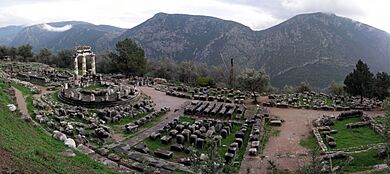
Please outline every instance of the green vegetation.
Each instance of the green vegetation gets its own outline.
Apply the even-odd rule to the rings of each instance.
[[[331,129],[335,129],[339,132],[331,135],[334,137],[335,141],[337,144],[337,149],[344,148],[354,147],[358,146],[365,145],[375,144],[383,142],[383,140],[381,136],[376,133],[368,126],[358,128],[348,129],[347,130],[346,124],[351,123],[357,122],[361,121],[360,117],[354,117],[356,118],[351,118],[343,120],[337,121],[336,121],[335,125],[331,126]],[[325,145],[326,143],[327,145],[326,140],[324,139]]]
[[[346,91],[352,95],[359,95],[361,98],[361,102],[363,97],[375,97],[383,100],[390,95],[389,89],[390,85],[390,76],[385,72],[376,73],[376,77],[370,70],[368,65],[359,60],[357,64],[355,69],[351,73],[347,75],[344,81]]]
[[[179,117],[179,122],[189,122],[191,124],[195,122],[195,119],[191,117],[185,116],[184,117],[183,115]]]
[[[338,165],[342,166],[346,163],[348,164],[341,168],[343,172],[355,172],[364,171],[372,169],[372,165],[373,166],[377,164],[381,164],[384,163],[384,159],[380,159],[377,157],[378,153],[378,150],[374,149],[372,149],[365,152],[356,153],[351,155],[353,158],[350,162],[346,162],[347,159],[336,159],[332,160],[333,167],[334,166]]]
[[[146,71],[147,62],[145,58],[145,54],[143,49],[138,46],[135,42],[128,38],[127,38],[122,41],[117,42],[115,52],[110,52],[107,58],[103,60],[103,68],[101,69],[103,72],[122,73],[126,75],[133,75],[142,76]]]
[[[261,93],[267,90],[269,90],[268,89],[270,85],[270,79],[268,75],[263,70],[259,71],[252,69],[245,69],[238,77],[238,81],[239,83],[241,88],[246,91],[250,91],[252,94],[252,96],[255,96],[256,92]],[[254,97],[254,102],[257,103],[257,99],[258,98]]]
[[[280,130],[278,129],[273,129],[271,135],[274,136],[279,136],[280,132]]]
[[[212,86],[214,83],[212,78],[208,77],[201,76],[203,77],[199,77],[197,80],[197,85],[204,87],[208,86]]]
[[[266,144],[268,143],[272,128],[269,121],[267,121],[266,123],[265,121],[264,128],[264,133],[263,138],[261,142],[259,150],[259,154],[262,154],[264,150]]]
[[[15,171],[15,173],[96,173],[114,173],[113,171],[94,161],[87,156],[76,152],[76,157],[66,157],[60,154],[65,150],[68,149],[63,143],[54,139],[46,134],[43,129],[34,127],[30,124],[20,119],[20,116],[18,112],[10,112],[6,105],[9,103],[15,103],[9,95],[4,91],[7,87],[3,81],[0,81],[0,109],[2,110],[0,118],[0,148],[11,154],[11,165],[7,168],[11,171]]]
[[[318,148],[318,144],[316,139],[313,134],[310,134],[307,138],[303,139],[300,140],[299,144],[304,147],[308,149],[311,149],[312,150],[316,148],[317,146]]]
[[[88,90],[98,90],[106,88],[106,86],[102,85],[89,85],[91,86],[83,87],[83,89]]]
[[[72,68],[73,62],[73,50],[68,49],[64,49],[58,52],[57,55],[53,54],[49,49],[45,48],[41,49],[38,53],[34,55],[32,51],[32,46],[28,44],[26,45],[22,45],[18,47],[14,47],[0,46],[0,57],[9,56],[10,56],[12,60],[20,61],[25,62],[38,62],[47,64],[51,66],[63,68]],[[36,64],[32,66],[36,67]]]
[[[60,102],[60,101],[58,97],[58,91],[51,93],[51,98],[53,101]]]

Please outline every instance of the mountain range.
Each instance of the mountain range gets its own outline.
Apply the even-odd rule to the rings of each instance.
[[[64,48],[71,48],[77,45],[84,44],[91,45],[97,53],[103,53],[114,48],[116,41],[126,38],[131,38],[143,48],[148,58],[159,58],[167,56],[179,61],[188,60],[202,61],[210,65],[228,64],[233,57],[236,68],[249,67],[259,69],[263,69],[270,75],[273,86],[280,87],[286,85],[296,85],[302,81],[307,81],[314,86],[325,88],[332,80],[342,81],[347,73],[352,70],[358,59],[362,60],[367,63],[373,72],[384,71],[390,72],[390,37],[388,33],[357,21],[332,14],[318,12],[314,13],[297,15],[277,25],[261,31],[255,31],[237,22],[219,19],[214,17],[193,15],[159,13],[134,28],[126,29],[103,25],[95,25],[83,22],[61,22],[36,25],[11,29],[0,28],[0,44],[15,46],[28,43],[32,44],[35,51],[45,47],[57,51]]]

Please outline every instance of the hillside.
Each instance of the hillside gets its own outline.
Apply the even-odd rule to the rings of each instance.
[[[75,157],[67,157],[60,154],[68,148],[60,141],[58,141],[46,134],[42,128],[33,126],[29,123],[22,120],[19,112],[11,112],[6,105],[14,102],[11,97],[7,94],[6,90],[9,86],[4,81],[0,79],[0,108],[1,112],[0,117],[0,173],[65,173],[116,173],[99,163],[94,161],[87,156],[77,152]],[[30,90],[24,89],[24,92]]]
[[[0,45],[9,45],[17,34],[17,33],[23,29],[23,26],[8,26],[0,28]]]
[[[58,51],[65,48],[69,49],[79,45],[91,45],[96,51],[101,53],[112,48],[112,39],[118,37],[125,30],[123,29],[106,25],[96,25],[84,22],[72,21],[68,22],[60,22],[34,25],[26,27],[18,33],[10,44],[10,45],[17,46],[29,43],[33,46],[33,50],[37,51],[43,48],[48,48],[54,51]]]
[[[230,58],[234,58],[239,67],[263,68],[270,74],[273,86],[282,87],[286,84],[295,85],[303,81],[309,81],[313,86],[326,87],[332,80],[341,81],[360,57],[368,63],[373,71],[390,71],[390,51],[389,47],[390,41],[388,33],[350,19],[337,16],[332,14],[320,13],[304,14],[296,16],[278,25],[262,31],[254,31],[241,24],[212,17],[188,15],[158,13],[154,17],[122,34],[120,38],[132,38],[144,48],[148,57],[155,58],[169,56],[179,61],[186,60],[204,61],[211,65],[217,65],[229,61]]]
[[[189,60],[201,61],[211,65],[227,64],[232,57],[238,69],[249,67],[258,69],[263,68],[271,77],[272,84],[277,87],[282,87],[286,85],[296,85],[303,81],[307,81],[314,86],[325,88],[332,80],[339,81],[343,80],[346,74],[351,71],[358,59],[363,59],[374,72],[383,71],[390,72],[390,38],[388,33],[365,24],[350,19],[327,13],[314,13],[297,15],[277,25],[261,31],[253,31],[248,27],[236,22],[206,16],[159,13],[137,26],[128,30],[104,25],[95,25],[84,22],[61,22],[35,25],[24,28],[16,34],[5,37],[1,37],[4,28],[0,28],[0,45],[2,39],[7,38],[8,45],[16,46],[28,43],[32,44],[35,51],[45,48],[49,48],[55,51],[65,48],[72,48],[78,45],[91,45],[97,53],[105,53],[113,48],[116,42],[125,38],[130,38],[136,41],[145,51],[147,58],[153,58],[170,57],[178,61]]]

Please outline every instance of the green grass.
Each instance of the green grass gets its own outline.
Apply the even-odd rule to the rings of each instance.
[[[327,98],[326,96],[325,100],[325,104],[328,106],[332,106],[333,102],[334,101],[330,98]]]
[[[190,122],[188,123],[193,124],[194,123],[196,119],[193,118],[188,116],[183,116],[183,115],[179,117],[179,122]]]
[[[83,89],[88,90],[98,90],[106,88],[106,86],[102,85],[93,85],[85,87],[81,88]]]
[[[381,159],[377,158],[378,152],[378,150],[374,149],[372,149],[365,152],[358,153],[350,155],[353,157],[353,160],[348,163],[347,164],[346,159],[336,159],[332,161],[333,165],[334,166],[339,165],[343,165],[348,164],[346,166],[342,167],[342,171],[345,172],[355,172],[364,171],[372,169],[372,165],[373,166],[377,164],[381,164],[384,163],[384,159]]]
[[[239,162],[238,164],[236,163],[234,164],[233,169],[235,169],[235,172],[239,171],[241,164],[242,161],[245,154],[246,148],[247,148],[250,134],[251,127],[248,127],[248,131],[245,134],[245,135],[242,147],[241,148],[238,152],[236,156],[236,160],[234,160]]]
[[[275,136],[275,137],[280,135],[280,130],[275,128],[272,130],[272,131],[271,135],[274,136]]]
[[[264,125],[264,133],[263,138],[261,142],[259,150],[259,154],[262,154],[267,143],[268,143],[272,128],[269,121],[267,121]]]
[[[339,132],[331,135],[334,137],[335,141],[337,144],[336,149],[354,147],[365,145],[375,144],[383,142],[383,140],[381,136],[373,131],[369,126],[366,126],[358,128],[348,129],[346,128],[346,124],[349,123],[359,122],[361,119],[357,117],[355,118],[351,118],[339,121],[340,120],[336,121],[335,125],[331,126],[331,129],[335,129]],[[324,139],[325,144],[327,144],[326,140]]]
[[[50,94],[51,95],[51,99],[56,102],[60,103],[60,101],[58,97],[58,91],[54,92]]]
[[[8,167],[9,170],[16,170],[15,173],[94,173],[114,173],[113,171],[94,161],[87,156],[76,152],[76,157],[66,157],[59,154],[68,148],[61,142],[54,139],[46,134],[41,128],[37,128],[26,122],[21,120],[18,112],[10,112],[8,108],[5,105],[9,103],[14,103],[11,98],[4,90],[6,87],[3,81],[0,81],[0,108],[2,111],[0,114],[0,148],[11,154],[11,166]]]
[[[170,144],[166,145],[167,144],[162,144],[160,140],[151,140],[150,138],[146,138],[142,143],[146,144],[150,151],[149,153],[154,156],[154,152],[158,149],[162,150],[171,151],[170,148]],[[174,154],[171,160],[175,162],[178,162],[180,158],[188,157],[190,155],[183,152],[174,152]],[[177,140],[173,138],[171,141],[171,142],[175,142]]]
[[[318,144],[316,139],[313,134],[310,134],[307,138],[303,139],[301,139],[299,143],[301,146],[311,150],[316,149],[314,148],[318,147]]]

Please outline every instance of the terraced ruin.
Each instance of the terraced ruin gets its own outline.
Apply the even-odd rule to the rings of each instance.
[[[164,78],[130,77],[115,74],[111,75],[96,73],[95,66],[87,71],[84,59],[95,56],[89,47],[76,48],[75,63],[81,57],[83,64],[80,76],[78,69],[73,70],[57,69],[38,63],[2,62],[1,71],[1,94],[15,96],[17,103],[13,103],[7,99],[9,112],[16,115],[19,110],[23,119],[29,124],[41,128],[44,134],[50,135],[61,150],[61,156],[70,156],[75,159],[80,157],[92,166],[96,166],[104,173],[116,172],[165,173],[195,173],[209,160],[214,161],[226,173],[263,173],[269,170],[269,161],[274,161],[282,169],[292,172],[309,163],[310,151],[308,144],[313,147],[317,145],[321,148],[324,172],[331,166],[339,166],[339,171],[354,172],[376,169],[386,161],[383,157],[384,131],[381,107],[382,101],[367,99],[360,103],[359,98],[345,96],[333,96],[322,93],[312,92],[290,94],[254,95],[246,91],[216,87],[197,87],[167,82]],[[254,106],[251,99],[258,96],[263,103]],[[371,159],[369,163],[359,167],[362,158]],[[351,166],[343,166],[347,160]],[[334,161],[330,166],[329,158]]]

